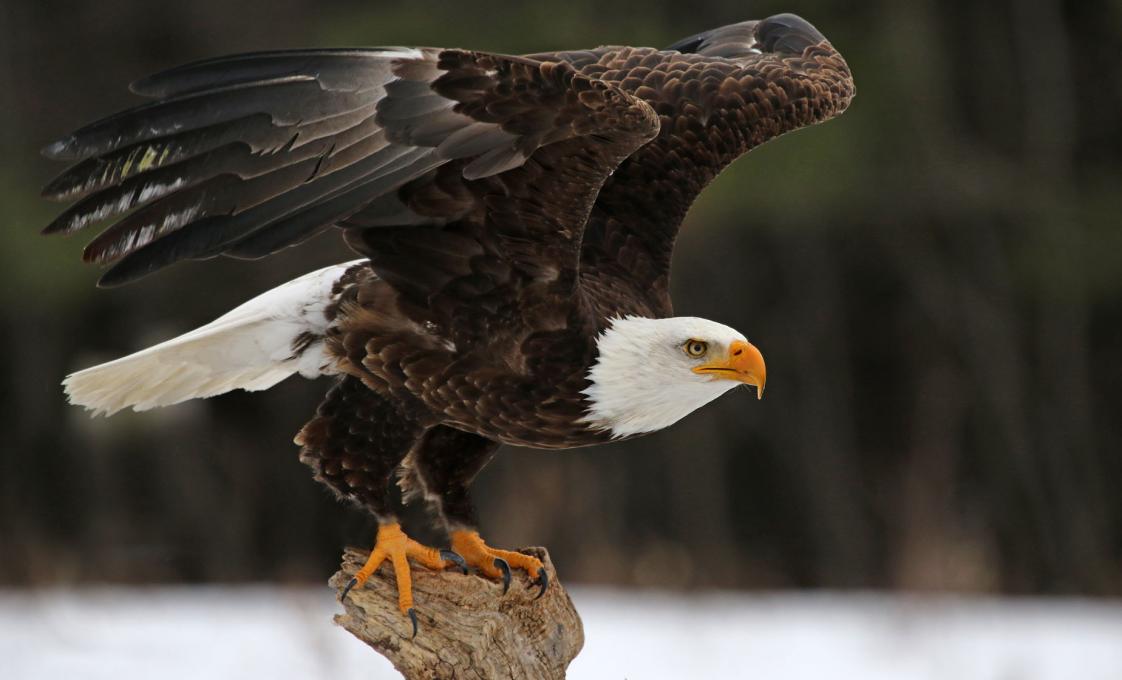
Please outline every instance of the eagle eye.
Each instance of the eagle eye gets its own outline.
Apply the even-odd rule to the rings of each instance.
[[[690,356],[695,358],[704,356],[708,349],[708,343],[701,340],[691,339],[685,343],[684,348],[685,352]]]

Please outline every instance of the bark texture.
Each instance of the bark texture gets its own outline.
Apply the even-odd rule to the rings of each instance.
[[[549,575],[551,585],[540,599],[533,599],[538,587],[530,587],[527,574],[516,570],[509,590],[504,596],[501,585],[476,575],[452,570],[437,573],[416,566],[412,570],[414,601],[420,628],[414,640],[409,619],[399,611],[393,570],[387,560],[362,587],[351,590],[343,604],[345,612],[335,617],[335,622],[388,658],[407,680],[426,678],[528,678],[541,679],[564,678],[568,664],[581,650],[584,640],[582,623],[544,548],[524,548],[520,551],[541,559]],[[344,553],[341,568],[329,581],[339,594],[366,560],[367,552],[348,547]]]

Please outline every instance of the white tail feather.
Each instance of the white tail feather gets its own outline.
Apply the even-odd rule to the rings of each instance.
[[[110,415],[128,406],[140,411],[181,402],[189,399],[212,397],[238,388],[250,391],[265,390],[297,372],[309,377],[335,372],[320,340],[298,353],[293,349],[303,334],[322,336],[329,326],[323,310],[331,301],[332,287],[347,269],[361,261],[355,261],[329,267],[307,274],[256,297],[208,324],[190,332],[128,356],[69,375],[63,382],[69,401],[101,414]]]

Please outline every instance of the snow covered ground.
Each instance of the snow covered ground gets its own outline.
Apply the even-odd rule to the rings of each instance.
[[[744,678],[789,679],[934,680],[1122,680],[1122,604],[1072,600],[1014,600],[902,597],[870,594],[713,594],[699,596],[573,587],[572,594],[585,623],[586,647],[570,668],[571,679]],[[339,608],[327,588],[294,589],[262,587],[181,587],[0,592],[0,678],[6,680],[159,678],[163,680],[245,678],[397,678],[390,664],[330,622]]]

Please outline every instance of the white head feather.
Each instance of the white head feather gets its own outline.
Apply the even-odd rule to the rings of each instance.
[[[693,370],[715,360],[728,360],[731,347],[744,347],[747,341],[742,334],[723,324],[695,317],[681,317],[654,319],[631,316],[614,320],[598,339],[599,357],[587,375],[592,384],[583,392],[591,405],[583,421],[611,431],[614,438],[650,432],[667,427],[747,380],[743,374],[734,379]],[[706,350],[703,356],[691,356],[685,346],[695,340],[705,343]],[[764,379],[760,357],[760,375],[752,376],[761,391]],[[757,357],[758,351],[747,345]]]

